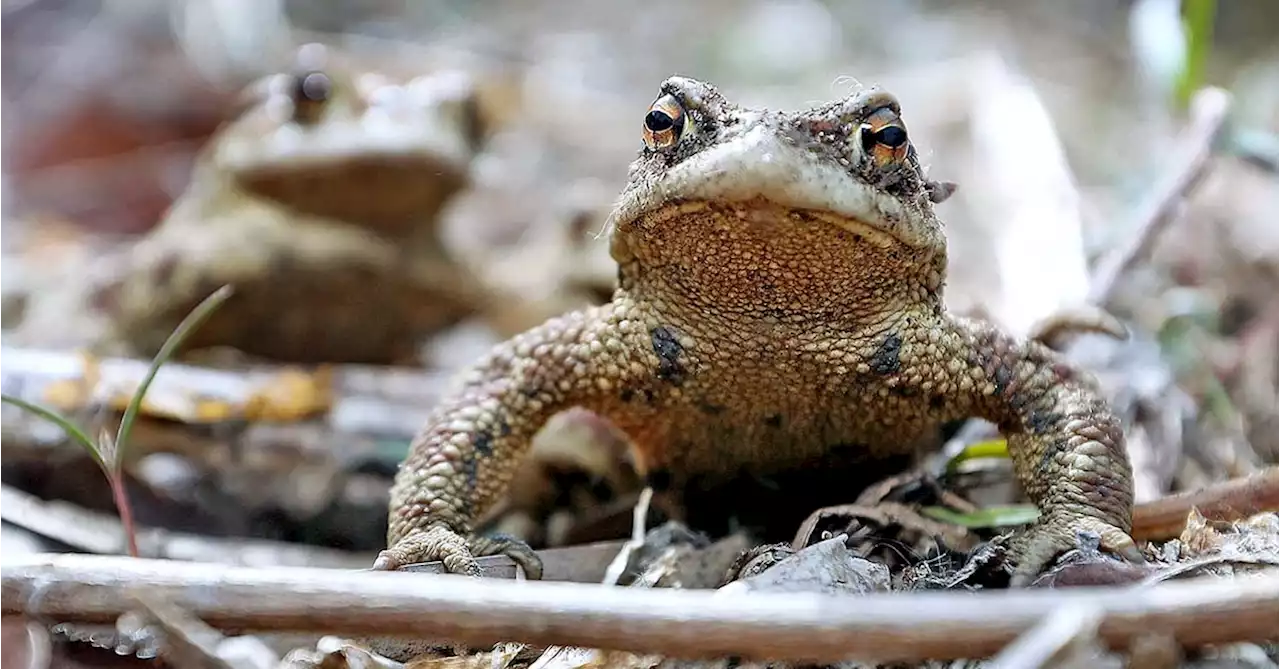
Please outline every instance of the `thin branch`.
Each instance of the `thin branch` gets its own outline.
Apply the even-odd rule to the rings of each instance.
[[[1280,510],[1280,468],[1273,466],[1248,476],[1217,483],[1204,488],[1168,496],[1134,506],[1132,536],[1137,541],[1165,540],[1179,536],[1185,527],[1188,515],[1193,507],[1210,520],[1241,520],[1263,512]]]
[[[1043,621],[1000,652],[988,665],[988,669],[1043,669],[1068,664],[1073,655],[1087,652],[1089,646],[1096,643],[1096,634],[1101,615],[1096,609],[1080,606],[1069,606],[1060,608],[1047,616]]]
[[[1099,639],[1112,648],[1124,648],[1138,635],[1165,630],[1184,645],[1277,639],[1280,578],[1274,570],[1264,576],[1165,584],[1144,588],[897,593],[853,597],[766,593],[734,594],[693,590],[620,588],[585,584],[501,581],[454,576],[296,568],[270,570],[114,557],[30,555],[6,558],[0,569],[0,605],[4,614],[22,614],[83,623],[108,622],[135,606],[133,592],[164,599],[220,629],[251,631],[315,631],[355,637],[396,636],[483,645],[512,641],[543,645],[569,645],[686,657],[725,657],[830,662],[854,657],[884,661],[985,657],[995,653],[1063,606],[1082,606],[1100,611]]]
[[[1201,181],[1207,173],[1215,142],[1225,123],[1230,105],[1230,94],[1218,88],[1205,88],[1196,93],[1191,102],[1191,123],[1178,141],[1180,149],[1174,159],[1174,165],[1138,209],[1136,220],[1129,228],[1137,231],[1128,245],[1118,247],[1099,261],[1094,272],[1089,301],[1105,308],[1113,298],[1121,277],[1149,254],[1160,236],[1176,219],[1186,197]]]

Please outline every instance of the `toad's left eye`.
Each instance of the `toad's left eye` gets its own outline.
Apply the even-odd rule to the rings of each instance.
[[[906,160],[909,149],[908,134],[899,116],[891,108],[883,108],[871,114],[860,127],[860,141],[864,153],[872,158],[877,167],[883,168]]]
[[[643,136],[645,144],[651,149],[665,149],[675,145],[684,133],[689,122],[689,118],[680,102],[673,95],[665,95],[653,103],[644,118]]]

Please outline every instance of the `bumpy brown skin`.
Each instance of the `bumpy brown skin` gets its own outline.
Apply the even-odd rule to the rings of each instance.
[[[738,108],[701,82],[673,76],[660,89],[678,103],[689,123],[673,146],[647,145],[635,162],[612,219],[611,253],[619,263],[619,287],[610,304],[558,317],[501,345],[471,371],[455,394],[435,410],[399,471],[391,496],[389,544],[374,568],[391,569],[416,560],[442,559],[451,571],[477,574],[472,555],[504,552],[537,568],[536,559],[521,545],[501,539],[470,538],[473,519],[502,495],[533,435],[551,415],[571,406],[583,406],[610,419],[632,439],[641,468],[670,482],[670,486],[747,471],[763,474],[799,468],[833,452],[873,461],[910,453],[931,444],[941,423],[970,416],[992,420],[1007,437],[1018,478],[1043,513],[1039,522],[1014,540],[1015,583],[1024,583],[1075,542],[1076,531],[1097,532],[1106,548],[1141,560],[1129,535],[1132,502],[1131,473],[1120,425],[1089,377],[1066,366],[1052,350],[944,312],[945,238],[932,210],[951,190],[925,178],[909,143],[902,152],[863,139],[862,124],[871,118],[899,120],[896,100],[874,89],[822,107],[792,114]]]

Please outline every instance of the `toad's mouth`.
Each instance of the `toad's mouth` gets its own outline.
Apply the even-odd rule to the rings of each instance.
[[[217,146],[213,163],[249,194],[280,203],[301,214],[368,223],[389,223],[405,230],[434,215],[445,199],[464,185],[468,178],[470,150],[459,136],[433,124],[429,117],[418,122],[402,122],[384,127],[355,120],[328,120],[311,128],[284,124],[259,136],[253,132],[238,133]]]
[[[900,236],[882,226],[827,210],[798,208],[793,202],[778,202],[762,195],[749,198],[709,200],[705,199],[673,200],[641,212],[630,224],[654,233],[666,226],[683,225],[693,228],[694,234],[711,232],[712,227],[780,241],[786,237],[800,235],[811,238],[817,243],[830,243],[839,238],[854,244],[908,250],[919,248],[909,244]]]
[[[425,114],[421,118],[399,119],[392,122],[377,118],[328,119],[310,128],[287,124],[253,133],[251,124],[261,124],[261,119],[246,119],[244,138],[227,137],[219,145],[214,155],[215,163],[229,173],[293,173],[330,168],[361,162],[409,165],[420,165],[426,175],[436,171],[465,172],[472,156],[472,150],[459,133],[453,132],[444,122]]]
[[[696,154],[669,169],[659,181],[630,187],[620,198],[610,218],[611,228],[627,225],[660,212],[665,219],[674,208],[720,203],[741,205],[754,201],[773,205],[764,209],[800,212],[812,218],[867,237],[891,239],[912,248],[936,248],[941,242],[941,232],[927,205],[913,205],[858,179],[832,162],[830,158],[812,152],[785,137],[782,132],[759,123],[746,132]],[[735,206],[741,212],[748,208]]]

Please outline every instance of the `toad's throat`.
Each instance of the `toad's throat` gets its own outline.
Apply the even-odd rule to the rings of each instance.
[[[881,221],[880,213],[868,212],[862,216],[850,216],[823,210],[796,206],[758,195],[750,199],[734,200],[673,199],[638,216],[631,223],[641,235],[653,232],[662,234],[657,228],[664,226],[688,226],[707,230],[738,226],[750,226],[758,229],[759,233],[779,241],[787,237],[811,232],[803,228],[814,226],[830,226],[855,235],[856,243],[883,246],[899,245],[910,246],[910,242],[898,234],[896,222]]]
[[[650,292],[666,303],[681,304],[683,308],[794,321],[838,318],[919,299],[921,285],[912,279],[929,273],[921,269],[933,260],[927,249],[916,248],[872,224],[827,212],[789,208],[760,198],[735,202],[685,201],[666,205],[622,224],[615,230],[614,252],[637,290]]]

